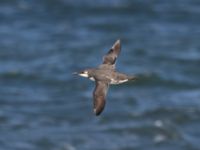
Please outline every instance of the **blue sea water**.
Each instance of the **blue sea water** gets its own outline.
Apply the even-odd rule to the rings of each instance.
[[[0,150],[134,150],[200,150],[200,40],[200,0],[175,0],[171,1],[163,0],[136,0],[132,1],[126,0],[103,0],[99,1],[87,0],[83,1],[79,0],[74,1],[70,0],[14,0],[10,1],[2,0],[0,4]],[[110,87],[107,97],[106,107],[101,116],[97,117],[93,114],[92,92],[94,88],[94,82],[72,75],[72,72],[101,64],[103,56],[117,39],[121,39],[122,45],[122,51],[117,61],[117,70],[129,74],[135,74],[140,78],[136,81]]]

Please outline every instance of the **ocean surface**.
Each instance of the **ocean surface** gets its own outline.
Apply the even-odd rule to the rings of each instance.
[[[83,0],[1,0],[0,5],[0,150],[200,150],[200,0],[194,0],[114,0]],[[92,92],[94,88],[94,82],[72,75],[73,72],[90,67],[95,67],[101,64],[103,55],[108,51],[117,39],[121,39],[122,45],[122,50],[117,62],[117,70],[129,74],[133,74],[139,76],[137,81],[110,87],[107,97],[106,107],[101,116],[97,117],[93,114],[93,107]]]

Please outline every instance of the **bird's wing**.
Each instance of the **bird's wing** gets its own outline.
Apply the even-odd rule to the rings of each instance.
[[[104,108],[106,100],[105,97],[106,99],[106,95],[108,90],[109,84],[107,83],[105,83],[101,81],[96,81],[96,85],[94,90],[93,92],[94,108],[94,112],[97,116],[100,115]]]
[[[104,66],[104,64],[107,65],[112,66],[110,67],[115,68],[115,63],[118,56],[121,50],[121,45],[120,40],[117,40],[112,47],[108,52],[103,58],[103,64],[100,66]]]

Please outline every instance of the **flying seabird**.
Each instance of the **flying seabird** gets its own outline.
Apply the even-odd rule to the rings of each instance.
[[[96,68],[94,68],[86,69],[80,72],[73,74],[78,74],[78,75],[83,77],[88,78],[93,81],[95,81],[95,88],[93,92],[93,101],[94,112],[96,116],[100,115],[104,108],[106,100],[106,95],[110,84],[119,84],[132,80],[136,79],[136,77],[135,76],[131,76],[121,73],[117,72],[115,69],[116,60],[121,50],[121,45],[120,40],[117,40],[112,47],[108,52],[103,58],[103,63]]]

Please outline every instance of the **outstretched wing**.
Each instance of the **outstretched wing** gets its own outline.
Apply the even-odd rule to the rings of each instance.
[[[106,95],[108,90],[109,84],[105,83],[101,81],[96,81],[96,85],[94,90],[93,92],[94,108],[94,112],[96,115],[96,116],[100,115],[104,108],[106,100],[105,97],[106,99]]]
[[[117,40],[112,47],[108,52],[103,58],[103,62],[102,66],[104,66],[104,64],[112,66],[114,69],[115,67],[115,63],[118,56],[121,50],[121,45],[120,40]]]

